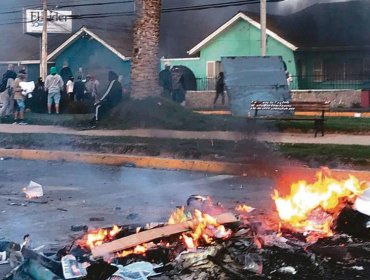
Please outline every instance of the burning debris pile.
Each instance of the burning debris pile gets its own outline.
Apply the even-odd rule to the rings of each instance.
[[[278,219],[273,214],[261,215],[252,206],[238,205],[235,209],[235,213],[224,213],[222,207],[212,204],[211,199],[200,196],[193,196],[189,198],[187,207],[179,207],[170,217],[167,223],[153,223],[140,227],[128,225],[90,231],[81,238],[75,241],[70,249],[61,250],[57,253],[53,262],[62,264],[63,271],[42,264],[61,277],[68,279],[74,278],[107,280],[154,279],[164,280],[173,279],[342,279],[364,278],[370,274],[370,217],[368,212],[370,206],[369,185],[351,176],[346,180],[336,180],[332,178],[329,170],[324,169],[318,176],[317,181],[311,184],[304,181],[293,184],[289,192],[283,195],[276,189],[272,197],[276,205]]]

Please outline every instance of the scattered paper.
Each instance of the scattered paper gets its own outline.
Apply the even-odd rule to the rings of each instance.
[[[368,216],[370,216],[370,188],[366,189],[363,194],[357,197],[355,202],[353,208],[359,212]]]
[[[290,266],[286,266],[288,267],[283,267],[278,270],[278,272],[286,274],[291,274],[295,275],[297,272],[294,267]]]
[[[63,270],[63,275],[65,279],[72,279],[79,278],[83,277],[87,275],[87,272],[83,265],[77,262],[76,258],[72,255],[68,255],[63,257],[61,261]]]
[[[42,197],[43,195],[43,189],[41,185],[32,181],[31,180],[29,184],[27,187],[23,188],[23,192],[26,194],[27,198],[31,198]]]

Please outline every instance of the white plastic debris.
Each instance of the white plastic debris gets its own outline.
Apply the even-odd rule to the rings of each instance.
[[[114,273],[110,279],[135,280],[146,280],[149,278],[148,277],[157,275],[159,274],[155,273],[154,268],[159,267],[147,262],[137,262],[132,264],[131,264],[124,267],[122,265],[118,265],[116,266],[120,269],[115,273]]]
[[[87,272],[83,265],[77,262],[76,258],[72,255],[67,255],[63,257],[61,261],[63,270],[63,275],[65,279],[72,279],[81,278],[87,275]]]
[[[357,198],[354,204],[353,208],[359,212],[366,215],[370,216],[370,188],[366,189],[363,194],[357,197]]]
[[[33,92],[35,88],[35,84],[32,80],[31,82],[20,82],[19,84],[22,89],[22,94],[25,96]]]
[[[7,256],[6,251],[2,251],[4,252],[0,252],[0,265],[2,264],[6,264],[10,261],[7,260]]]
[[[23,192],[25,193],[28,198],[32,198],[41,197],[43,196],[43,189],[41,185],[35,182],[31,181],[27,187],[23,188]]]
[[[354,267],[350,267],[355,270],[360,270],[360,271],[365,269],[362,267],[364,266],[352,266]]]
[[[297,272],[294,267],[290,266],[286,266],[288,267],[281,267],[278,271],[278,272],[286,274],[291,274],[295,275]]]

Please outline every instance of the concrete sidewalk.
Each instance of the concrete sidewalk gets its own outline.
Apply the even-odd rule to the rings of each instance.
[[[172,130],[150,129],[118,130],[77,130],[56,126],[43,126],[31,125],[23,126],[7,124],[0,124],[0,133],[17,133],[15,134],[30,133],[75,135],[84,136],[104,136],[127,137],[165,138],[178,139],[198,139],[221,140],[237,141],[247,139],[255,139],[259,141],[263,141],[277,143],[325,144],[354,145],[370,146],[370,135],[327,134],[323,137],[314,138],[313,133],[264,133],[252,134],[238,132],[216,131],[208,131],[204,132],[194,131],[178,131]]]

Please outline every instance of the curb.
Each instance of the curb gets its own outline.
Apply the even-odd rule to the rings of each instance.
[[[318,169],[298,167],[282,166],[278,164],[275,166],[270,165],[242,164],[222,162],[166,158],[143,156],[135,156],[111,154],[89,153],[82,153],[58,151],[36,150],[12,149],[0,149],[0,157],[6,157],[29,160],[56,161],[78,162],[92,164],[98,164],[159,169],[182,170],[188,171],[214,173],[242,176],[265,177],[280,177],[285,174],[289,175],[293,174],[301,176],[301,179],[314,176]],[[370,171],[341,170],[335,169],[331,173],[338,178],[348,179],[348,174],[352,174],[362,181],[370,181]]]

